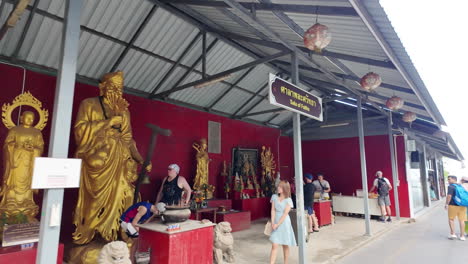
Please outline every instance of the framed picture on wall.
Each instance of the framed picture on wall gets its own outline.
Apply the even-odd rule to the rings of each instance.
[[[235,148],[232,148],[232,175],[236,175],[237,172],[241,176],[252,176],[252,171],[246,172],[247,168],[246,164],[248,163],[250,166],[248,167],[254,167],[251,169],[257,176],[258,160],[258,149]]]

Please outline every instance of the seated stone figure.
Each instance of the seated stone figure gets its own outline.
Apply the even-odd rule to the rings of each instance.
[[[115,241],[107,244],[103,247],[100,253],[98,261],[98,264],[131,264],[130,255],[129,250],[126,243],[122,241]]]
[[[231,224],[228,222],[221,222],[215,227],[214,234],[214,264],[222,264],[224,260],[228,263],[234,263],[234,253],[233,248],[234,242],[233,237],[231,233],[232,231]]]

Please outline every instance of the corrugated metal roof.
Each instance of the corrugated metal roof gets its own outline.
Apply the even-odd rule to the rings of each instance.
[[[130,41],[154,6],[149,0],[85,0],[81,20],[82,25],[90,30],[81,31],[80,46],[77,72],[81,75],[97,79],[110,70],[124,51],[124,43]],[[117,67],[125,71],[126,86],[148,93],[152,92],[195,37],[200,33],[200,29],[164,9],[159,7],[134,43],[140,50],[130,49]],[[360,16],[316,15],[288,12],[286,16],[304,31],[317,21],[329,27],[333,35],[333,40],[326,50],[335,53],[363,58],[360,62],[339,58],[327,58],[314,54],[312,60],[322,68],[339,75],[350,75],[348,69],[357,76],[362,76],[369,71],[375,71],[381,75],[385,83],[407,89],[412,89],[398,70],[367,65],[366,58],[386,62],[389,58]],[[237,84],[237,88],[229,89],[230,84],[238,80],[247,69],[234,73],[227,80],[200,89],[190,88],[171,94],[168,98],[203,107],[208,107],[223,96],[213,109],[233,114],[267,82],[268,73],[278,73],[276,67],[269,65],[259,65]],[[17,59],[52,68],[58,67],[62,25],[60,20],[64,13],[64,0],[40,0],[38,7],[42,12],[35,14]],[[422,95],[421,101],[416,95],[388,88],[380,88],[369,98],[381,104],[385,101],[383,97],[400,96],[410,103],[403,109],[413,111],[421,115],[434,117],[441,124],[443,120],[386,15],[377,0],[361,0],[364,6],[410,77]],[[226,9],[201,6],[175,4],[178,8],[200,22],[216,29],[255,39],[265,38],[278,42],[275,35],[254,23],[248,23],[233,17],[241,13],[231,8]],[[241,51],[220,39],[207,54],[207,74],[212,75],[255,60],[255,56]],[[293,30],[271,11],[257,10],[256,19],[263,22],[285,41],[297,46],[303,47],[302,36]],[[161,86],[157,93],[170,90],[202,54],[202,42],[200,38],[187,53],[179,65]],[[30,11],[26,11],[16,27],[11,28],[0,43],[0,55],[11,56],[24,29]],[[347,0],[271,0],[272,3],[347,7],[353,7]],[[266,89],[240,110],[238,114],[244,114],[249,109],[254,112],[277,108],[263,100],[259,102],[259,98],[267,93]],[[248,118],[262,122],[268,121],[272,124],[281,125],[290,117],[290,113],[269,113]],[[274,55],[278,50],[240,40],[233,41],[260,56]],[[301,70],[302,76],[333,83],[325,74]],[[200,79],[201,61],[181,84],[185,84]],[[6,4],[0,15],[0,22],[4,22],[12,7],[11,3]],[[356,82],[347,80],[347,85],[356,89],[360,89]],[[207,42],[208,46],[215,40],[214,35],[208,33]],[[290,56],[283,56],[280,61],[290,62]],[[429,107],[428,111],[420,109],[423,102]],[[289,72],[288,66],[278,64],[278,66]],[[299,84],[308,90],[310,85]],[[311,66],[301,61],[302,66]]]

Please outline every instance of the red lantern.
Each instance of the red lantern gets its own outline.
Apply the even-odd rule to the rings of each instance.
[[[316,23],[305,32],[304,37],[304,43],[305,47],[309,49],[317,52],[321,52],[321,50],[325,48],[331,41],[332,36],[327,26],[317,23]]]
[[[411,112],[410,113],[409,111],[405,113],[402,118],[404,122],[411,123],[416,120],[417,116],[415,113]]]
[[[360,83],[361,87],[366,90],[368,91],[372,91],[377,88],[379,87],[382,82],[381,76],[373,72],[369,72],[361,78]]]
[[[402,98],[395,96],[394,96],[390,98],[386,101],[386,106],[391,110],[398,110],[402,108],[404,104],[404,102]]]

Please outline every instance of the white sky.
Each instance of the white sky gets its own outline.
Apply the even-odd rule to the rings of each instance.
[[[391,22],[439,109],[448,125],[444,130],[450,133],[466,159],[468,159],[468,113],[467,109],[468,103],[468,86],[467,82],[468,72],[468,0],[380,0]],[[452,173],[459,170],[458,163],[449,162],[455,167],[448,169]]]

